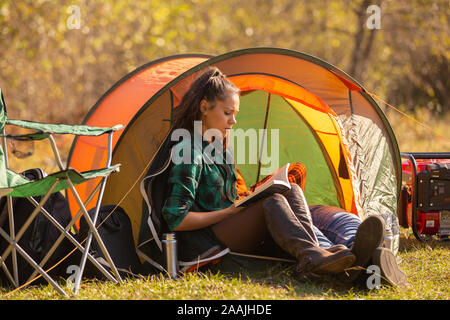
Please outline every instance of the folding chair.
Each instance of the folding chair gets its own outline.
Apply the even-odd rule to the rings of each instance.
[[[0,226],[0,235],[10,244],[0,257],[1,267],[9,280],[17,289],[19,285],[17,262],[17,252],[36,270],[29,278],[30,282],[38,273],[60,293],[69,296],[43,268],[45,264],[63,239],[67,238],[76,248],[82,252],[82,256],[72,292],[77,295],[87,258],[108,279],[116,283],[123,283],[121,278],[96,228],[96,222],[108,175],[119,170],[120,164],[111,165],[113,132],[122,129],[123,125],[118,125],[108,128],[93,127],[81,125],[49,124],[26,121],[7,119],[6,107],[2,93],[0,88],[0,126],[3,148],[0,145],[0,197],[7,196],[9,234]],[[48,175],[40,180],[29,180],[25,177],[12,171],[8,167],[8,161],[6,143],[6,138],[24,141],[49,139],[54,155],[60,171]],[[99,136],[108,133],[107,162],[104,168],[83,172],[79,172],[72,168],[65,168],[52,134],[67,134],[91,136]],[[43,214],[61,233],[59,237],[45,257],[39,262],[33,260],[29,255],[18,243],[24,233],[39,213]],[[70,189],[79,205],[80,209],[67,226],[63,227],[47,212],[43,206],[51,194],[65,189]],[[16,233],[14,225],[14,215],[12,201],[12,197],[26,198],[36,206],[21,228]],[[89,227],[88,237],[82,246],[83,241],[77,241],[70,232],[75,223],[83,215]],[[84,204],[74,186],[92,179],[102,178]],[[96,240],[106,260],[113,275],[89,253],[92,237]],[[11,125],[33,130],[31,133],[18,135],[5,135],[5,125]],[[98,196],[93,216],[89,216],[86,207],[98,191]],[[12,273],[4,263],[11,253]],[[41,201],[37,202],[33,197],[42,196]]]

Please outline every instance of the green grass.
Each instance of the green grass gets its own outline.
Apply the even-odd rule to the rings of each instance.
[[[116,285],[109,281],[87,280],[83,281],[79,294],[75,296],[71,295],[69,299],[84,300],[187,300],[239,299],[256,300],[336,299],[345,300],[359,300],[363,299],[374,300],[386,299],[395,300],[450,300],[450,243],[435,240],[427,244],[418,242],[409,230],[402,229],[401,243],[399,252],[399,256],[402,260],[400,265],[407,275],[409,280],[409,286],[405,288],[395,288],[383,285],[378,289],[369,290],[359,286],[354,287],[343,284],[333,277],[326,277],[320,280],[308,281],[297,281],[293,267],[276,265],[262,272],[256,272],[244,274],[227,274],[204,271],[185,275],[178,280],[171,280],[161,275],[154,275],[139,279],[126,279],[123,285]],[[30,300],[67,299],[59,294],[50,286],[31,286],[9,294],[11,288],[1,288],[1,299],[8,300]],[[64,288],[69,291],[65,283],[61,282]]]

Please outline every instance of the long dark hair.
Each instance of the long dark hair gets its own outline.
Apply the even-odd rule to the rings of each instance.
[[[213,103],[217,100],[224,100],[228,94],[233,93],[239,94],[240,90],[216,67],[209,67],[206,71],[201,74],[194,80],[189,89],[184,95],[179,105],[173,110],[173,118],[172,129],[183,128],[193,132],[194,121],[201,119],[200,103],[203,98],[210,103],[212,108],[216,105]]]

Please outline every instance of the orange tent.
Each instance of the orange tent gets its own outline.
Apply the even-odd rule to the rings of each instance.
[[[381,109],[360,84],[342,71],[326,62],[306,54],[290,50],[275,48],[250,48],[227,53],[214,57],[199,55],[175,56],[153,62],[140,68],[128,75],[111,88],[99,101],[88,114],[84,123],[97,126],[121,123],[128,126],[114,142],[113,163],[121,163],[121,172],[110,177],[104,196],[104,204],[120,204],[130,216],[136,245],[148,230],[143,213],[144,204],[139,189],[139,183],[145,175],[156,153],[169,132],[172,112],[196,75],[208,66],[216,66],[230,78],[242,91],[240,111],[234,129],[265,129],[269,132],[278,132],[278,141],[274,144],[268,135],[260,142],[272,151],[277,147],[279,167],[288,162],[300,161],[305,164],[308,172],[305,195],[310,204],[325,204],[339,206],[363,218],[372,214],[381,214],[394,232],[394,238],[398,240],[397,205],[401,183],[400,155],[394,133]],[[79,139],[74,142],[69,160],[69,166],[84,170],[105,160],[104,152],[95,139]],[[245,178],[251,185],[259,178],[258,165],[248,162],[238,165]],[[244,154],[235,153],[236,158],[250,158],[244,150]],[[91,186],[85,185],[86,191],[92,190]]]

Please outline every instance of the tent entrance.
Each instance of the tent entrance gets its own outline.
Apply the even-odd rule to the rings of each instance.
[[[236,164],[244,177],[248,186],[252,185],[274,170],[289,162],[301,162],[307,167],[307,181],[305,189],[305,196],[310,204],[324,204],[336,206],[342,206],[341,201],[342,197],[340,188],[333,178],[333,172],[326,158],[328,154],[312,127],[298,111],[291,103],[283,97],[263,90],[251,90],[243,93],[241,97],[240,111],[237,117],[237,123],[234,127],[234,138],[232,142]],[[261,163],[258,178],[258,161]],[[264,111],[268,111],[267,117]]]

